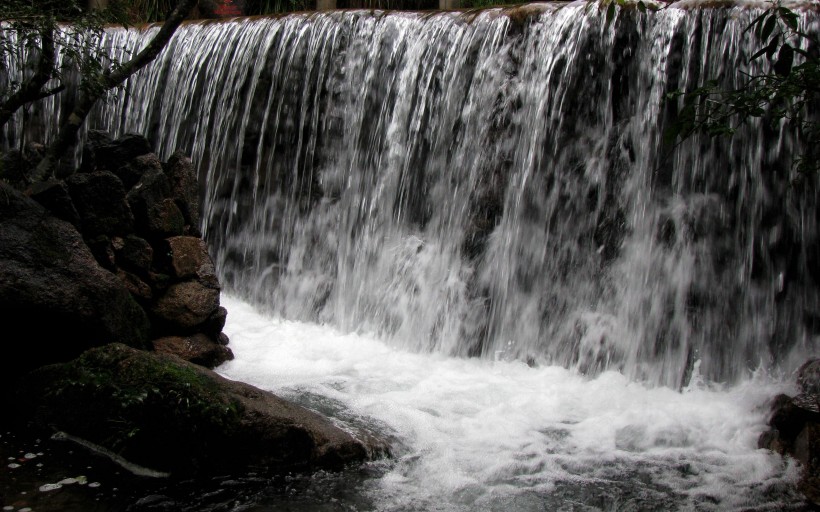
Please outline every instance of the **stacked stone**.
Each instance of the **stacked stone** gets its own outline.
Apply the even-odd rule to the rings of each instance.
[[[199,232],[199,200],[196,173],[190,160],[178,151],[164,165],[153,152],[150,143],[142,136],[128,134],[114,141],[101,132],[90,132],[80,169],[63,180],[54,179],[32,185],[28,194],[56,216],[73,224],[81,234],[98,263],[117,276],[148,317],[153,348],[211,368],[233,357],[227,346],[228,338],[222,331],[227,313],[219,304],[220,287],[213,263]]]

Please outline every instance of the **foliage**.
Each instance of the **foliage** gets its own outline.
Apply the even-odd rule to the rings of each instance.
[[[315,7],[315,1],[305,0],[247,0],[245,12],[249,15],[254,15],[275,14],[287,12],[307,10]]]
[[[0,71],[9,76],[9,67],[15,65],[19,68],[31,65],[32,73],[23,80],[13,78],[0,84],[0,127],[4,125],[18,107],[62,90],[66,76],[74,75],[83,77],[81,87],[93,89],[99,76],[107,66],[113,65],[99,48],[99,43],[105,24],[112,23],[126,24],[127,17],[123,2],[112,2],[108,8],[101,10],[83,10],[76,0],[7,0],[0,9]]]
[[[818,44],[814,37],[800,29],[798,15],[776,0],[744,29],[744,33],[751,32],[761,46],[748,61],[761,61],[764,71],[753,74],[743,72],[742,85],[736,89],[726,91],[715,79],[691,91],[677,91],[667,96],[672,100],[683,100],[677,121],[669,133],[670,138],[684,140],[698,132],[712,136],[731,135],[741,126],[757,118],[776,128],[785,124],[793,128],[802,144],[802,152],[794,156],[793,165],[797,172],[805,175],[820,170],[820,128],[816,116],[820,98],[820,68],[818,58]]]
[[[73,109],[61,124],[57,137],[49,145],[32,178],[45,179],[53,173],[60,158],[76,143],[78,130],[95,104],[108,91],[119,86],[130,76],[153,60],[168,42],[178,26],[197,4],[197,0],[177,0],[162,26],[149,43],[126,62],[112,61],[100,44],[105,24],[111,22],[128,23],[124,0],[113,0],[107,10],[82,9],[75,0],[6,0],[0,7],[0,62],[4,63],[0,76],[13,77],[0,84],[0,130],[4,127],[18,110],[36,101],[57,93],[65,88],[66,77],[70,75],[77,77],[78,86],[72,89]],[[13,62],[19,71],[15,74],[11,67]],[[57,25],[66,21],[68,25]]]

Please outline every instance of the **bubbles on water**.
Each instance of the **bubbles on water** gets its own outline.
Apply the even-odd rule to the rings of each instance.
[[[395,438],[395,458],[371,464],[373,473],[360,490],[382,510],[424,511],[429,510],[559,510],[569,502],[585,510],[605,510],[613,503],[618,510],[722,510],[761,506],[788,508],[800,501],[789,488],[797,474],[778,456],[756,449],[757,437],[764,427],[767,400],[783,387],[765,378],[726,389],[697,385],[697,363],[689,386],[684,392],[632,382],[619,372],[605,371],[591,378],[563,368],[542,365],[533,367],[519,361],[464,359],[400,351],[365,335],[343,334],[323,326],[266,319],[231,297],[222,298],[230,313],[227,328],[236,358],[218,369],[229,378],[246,381],[336,416],[339,421]]]

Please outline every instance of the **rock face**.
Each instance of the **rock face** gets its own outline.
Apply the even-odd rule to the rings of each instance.
[[[0,182],[0,309],[3,317],[10,320],[4,324],[4,338],[10,341],[15,340],[15,350],[23,352],[19,356],[3,358],[2,369],[6,379],[39,365],[75,357],[87,348],[119,340],[135,347],[146,347],[150,336],[148,318],[117,277],[99,266],[74,226],[53,216],[40,205]]]
[[[119,343],[91,350],[72,362],[42,368],[30,374],[20,387],[19,399],[30,411],[36,427],[50,426],[109,449],[131,462],[153,469],[178,475],[219,473],[252,467],[275,472],[312,469],[335,469],[382,454],[385,445],[372,439],[361,441],[314,413],[247,384],[227,380],[210,371],[172,356],[135,350]]]
[[[798,371],[797,382],[800,392],[797,396],[791,397],[784,394],[779,395],[773,400],[769,425],[772,428],[761,435],[758,443],[759,447],[769,449],[784,455],[792,456],[802,464],[802,473],[798,488],[815,506],[820,504],[820,359],[813,359],[806,362]]]
[[[165,165],[151,151],[151,144],[140,135],[128,134],[115,141],[100,131],[91,131],[85,148],[83,163],[79,171],[62,180],[51,179],[46,182],[32,184],[26,192],[54,215],[71,223],[80,231],[81,238],[75,245],[85,247],[100,266],[109,271],[142,309],[137,316],[143,326],[150,320],[150,333],[141,337],[139,342],[171,336],[191,337],[199,334],[196,352],[207,352],[209,364],[233,358],[230,349],[224,348],[228,338],[221,332],[225,316],[220,320],[219,295],[220,289],[214,266],[204,243],[198,236],[198,186],[194,169],[189,159],[177,152]],[[127,336],[119,340],[134,344],[132,337]],[[179,355],[193,354],[189,351],[174,350]],[[57,332],[62,332],[57,321],[53,323]],[[117,341],[115,337],[107,337],[106,342]],[[70,280],[72,274],[67,272],[64,280]],[[210,345],[206,351],[203,346],[207,341]]]

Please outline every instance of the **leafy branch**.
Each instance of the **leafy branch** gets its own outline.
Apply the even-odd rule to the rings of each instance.
[[[800,29],[798,15],[777,0],[745,27],[743,34],[752,33],[760,46],[749,58],[749,62],[765,61],[767,71],[755,74],[742,73],[744,83],[738,88],[726,91],[715,79],[691,91],[676,91],[666,96],[671,100],[683,100],[678,118],[668,134],[671,138],[684,140],[698,133],[714,136],[731,136],[742,126],[754,119],[759,119],[775,127],[787,124],[793,128],[802,145],[802,151],[794,157],[793,166],[801,174],[816,173],[820,168],[820,126],[816,119],[820,88],[820,62],[817,54],[818,44],[815,38]]]

